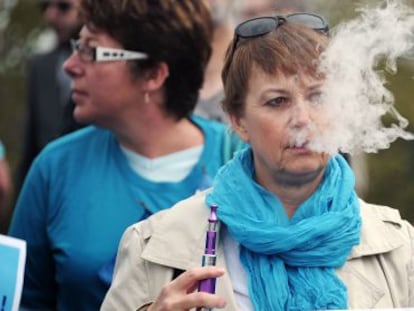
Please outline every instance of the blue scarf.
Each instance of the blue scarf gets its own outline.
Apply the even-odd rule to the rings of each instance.
[[[354,190],[354,176],[350,168],[342,156],[336,155],[329,160],[323,180],[311,197],[301,204],[291,219],[289,219],[279,199],[254,181],[253,155],[250,147],[242,151],[230,162],[220,170],[213,183],[213,191],[206,197],[206,204],[218,204],[218,217],[227,227],[230,234],[240,245],[240,259],[247,273],[249,295],[255,310],[292,310],[347,309],[347,294],[345,286],[335,273],[335,269],[343,266],[353,246],[359,244],[361,220],[360,219],[358,198]]]

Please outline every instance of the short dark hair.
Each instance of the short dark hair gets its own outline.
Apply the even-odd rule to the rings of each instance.
[[[166,98],[165,109],[167,113],[174,116],[178,119],[188,116],[194,108],[198,98],[198,94],[203,84],[204,72],[211,54],[212,22],[209,11],[201,0],[124,0],[120,1],[108,0],[82,0],[81,12],[84,23],[107,33],[121,44],[125,49],[145,52],[150,56],[149,60],[133,61],[131,66],[133,73],[153,68],[160,62],[166,62],[169,68],[169,75],[165,83],[165,94]]]
[[[231,115],[240,116],[244,113],[245,101],[248,90],[250,76],[252,68],[256,67],[268,74],[275,74],[280,73],[290,75],[300,73],[304,73],[314,76],[319,76],[318,68],[320,55],[326,47],[328,42],[327,36],[302,25],[287,22],[278,27],[275,31],[259,37],[245,39],[239,38],[232,59],[229,58],[232,56],[231,50],[233,46],[233,42],[231,43],[227,52],[225,62],[222,73],[222,77],[225,93],[225,97],[222,103],[223,109]]]

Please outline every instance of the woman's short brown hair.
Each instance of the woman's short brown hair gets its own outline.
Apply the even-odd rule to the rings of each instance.
[[[204,71],[211,54],[212,23],[210,14],[203,1],[197,0],[81,0],[81,15],[85,24],[104,32],[119,42],[125,49],[144,52],[150,56],[149,60],[132,62],[132,72],[139,72],[155,66],[162,61],[167,63],[169,67],[169,75],[165,83],[166,95],[165,110],[179,119],[191,113],[196,103],[199,91],[203,83]]]
[[[251,71],[253,67],[259,68],[268,74],[274,74],[281,73],[287,75],[302,73],[318,76],[318,67],[320,55],[327,45],[327,36],[305,26],[293,23],[285,22],[275,30],[265,35],[253,38],[244,39],[235,37],[234,40],[238,40],[235,50],[231,51],[233,47],[233,41],[227,51],[225,63],[222,73],[222,77],[225,93],[225,97],[222,104],[225,111],[232,115],[239,116],[243,114]]]

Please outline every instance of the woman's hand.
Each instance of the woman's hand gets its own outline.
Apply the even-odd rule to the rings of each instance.
[[[211,278],[216,278],[222,276],[225,272],[223,268],[215,267],[209,267],[199,267],[191,269],[183,273],[174,280],[164,286],[156,300],[148,309],[148,311],[180,311],[198,307],[217,308],[222,308],[226,305],[226,301],[217,295],[196,291],[200,280]]]
[[[0,159],[0,214],[2,213],[2,209],[5,208],[8,203],[12,193],[12,184],[9,166],[8,165],[5,159]]]

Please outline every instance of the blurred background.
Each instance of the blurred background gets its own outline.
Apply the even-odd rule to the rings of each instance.
[[[26,80],[26,67],[28,58],[35,52],[46,48],[53,41],[53,37],[45,30],[37,4],[37,0],[0,0],[0,137],[7,149],[7,156],[13,175],[17,174],[16,169],[20,156],[23,133],[23,124],[25,112]],[[361,172],[366,169],[369,182],[360,195],[368,201],[391,206],[399,209],[405,218],[414,223],[414,142],[399,140],[392,144],[390,149],[381,151],[377,154],[368,154],[362,163],[367,168],[360,168]],[[389,74],[387,87],[394,93],[397,110],[411,122],[407,131],[414,132],[414,60],[401,60],[398,64],[398,72],[394,75]],[[323,14],[328,20],[331,27],[356,15],[355,8],[358,3],[381,3],[382,1],[303,0],[316,12]],[[11,212],[12,202],[7,210],[0,211],[3,215]],[[0,223],[0,233],[5,231],[6,223]],[[362,176],[357,176],[360,182],[364,182]],[[414,5],[414,0],[410,0],[410,5]]]

